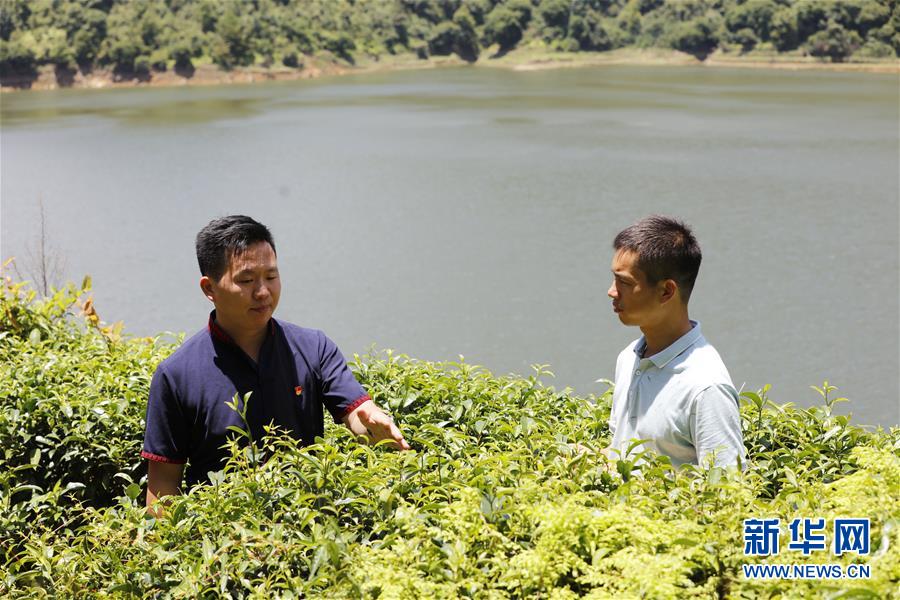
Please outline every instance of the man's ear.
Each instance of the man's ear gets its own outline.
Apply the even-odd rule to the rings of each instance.
[[[678,287],[676,282],[672,279],[666,279],[660,283],[660,300],[663,305],[674,298],[678,295]]]
[[[200,278],[200,288],[203,293],[211,302],[215,302],[215,298],[212,281],[208,276],[204,275]]]

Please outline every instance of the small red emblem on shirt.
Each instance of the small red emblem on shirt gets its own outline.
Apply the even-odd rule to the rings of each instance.
[[[299,386],[299,385],[295,387],[295,395],[299,396],[300,395],[301,395],[303,390],[302,386]]]

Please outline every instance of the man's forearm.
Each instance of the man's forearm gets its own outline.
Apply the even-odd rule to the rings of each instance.
[[[165,503],[165,497],[180,494],[180,487],[183,475],[184,465],[164,463],[150,460],[148,464],[148,477],[146,501],[148,512],[152,512],[155,516],[160,516],[161,512],[156,505],[161,501]]]

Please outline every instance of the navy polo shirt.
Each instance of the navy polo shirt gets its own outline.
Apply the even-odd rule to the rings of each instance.
[[[308,445],[324,433],[324,406],[336,422],[370,398],[352,374],[337,346],[323,332],[272,319],[256,363],[217,325],[214,310],[210,316],[208,328],[194,335],[158,366],[151,382],[142,457],[156,461],[187,465],[185,478],[188,485],[208,480],[207,473],[223,468],[226,454],[222,447],[234,433],[227,430],[228,426],[245,427],[240,415],[226,404],[238,393],[241,400],[247,392],[252,392],[248,402],[247,418],[254,440],[262,439],[265,425],[273,423]]]

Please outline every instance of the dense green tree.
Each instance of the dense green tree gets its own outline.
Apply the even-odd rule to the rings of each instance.
[[[830,58],[832,62],[842,62],[861,46],[859,35],[852,31],[848,31],[837,22],[830,21],[825,31],[820,31],[810,36],[807,43],[808,51],[812,56],[823,58]]]
[[[428,40],[428,49],[430,54],[436,56],[448,55],[452,54],[456,45],[456,40],[461,34],[458,24],[451,21],[445,21],[437,25],[433,28]]]
[[[876,39],[870,39],[857,51],[853,55],[854,57],[881,59],[891,58],[895,56],[894,48],[889,45]]]
[[[501,51],[507,51],[511,49],[522,39],[523,31],[520,21],[520,14],[503,5],[499,5],[487,15],[484,28],[485,45],[498,44]]]
[[[427,20],[432,23],[437,23],[449,19],[458,7],[458,1],[450,0],[401,0],[401,5],[407,10],[413,14]]]
[[[779,5],[773,0],[747,0],[746,2],[734,6],[725,11],[726,26],[730,31],[735,32],[748,29],[753,33],[752,37],[758,40],[766,41],[770,40],[770,31],[772,18]],[[741,37],[747,38],[746,31]]]
[[[494,7],[494,0],[462,0],[461,6],[464,6],[469,12],[474,20],[477,27],[480,27],[484,25],[486,17]]]
[[[517,14],[520,27],[524,30],[528,25],[532,17],[533,10],[533,6],[530,0],[506,0],[504,5],[510,10]]]
[[[229,8],[217,21],[211,55],[214,61],[225,69],[229,68],[252,64],[254,59],[251,42],[251,27],[249,22]]]
[[[581,14],[571,16],[569,27],[569,37],[577,43],[577,48],[581,50],[591,50],[600,51],[609,49],[611,47],[609,37],[602,25],[599,17],[596,12],[589,10]]]
[[[105,13],[96,9],[88,9],[80,13],[80,25],[69,35],[76,61],[80,64],[91,64],[97,57],[98,50],[106,36],[107,18]]]
[[[464,60],[471,62],[477,60],[480,50],[476,28],[476,23],[474,18],[466,5],[462,5],[454,14],[453,19],[453,23],[457,26],[458,31],[454,47],[454,52]]]
[[[27,24],[30,13],[30,9],[27,0],[0,0],[0,40],[9,41],[14,31],[23,31],[27,28]]]
[[[112,65],[117,72],[124,73],[133,73],[135,69],[135,61],[138,57],[149,53],[149,49],[145,46],[138,27],[140,13],[135,4],[118,4],[112,9],[107,20],[107,36],[104,40],[98,53],[98,58],[101,63]]]
[[[744,28],[730,34],[729,37],[730,41],[739,45],[743,53],[751,51],[760,41],[753,29],[749,28]]]
[[[215,0],[200,0],[196,6],[196,13],[201,25],[202,31],[205,33],[214,32],[216,29],[216,24],[221,12],[221,5]]]
[[[860,11],[857,16],[857,31],[864,36],[868,34],[871,30],[880,28],[886,24],[890,18],[891,11],[888,5],[874,1],[870,1],[863,4]]]
[[[770,31],[770,39],[777,50],[782,51],[787,51],[796,48],[799,42],[798,35],[797,15],[795,11],[790,8],[786,7],[775,12],[772,17]]]
[[[702,60],[715,49],[719,41],[715,24],[709,18],[700,18],[693,20],[676,24],[667,34],[666,38],[670,47],[693,55]]]
[[[823,3],[817,0],[800,0],[795,6],[795,10],[797,26],[797,30],[799,41],[803,42],[818,31],[824,31],[828,24],[828,19],[827,6]]]
[[[11,76],[30,75],[34,74],[37,63],[37,55],[35,51],[36,44],[33,35],[29,32],[17,32],[12,33],[8,40],[0,39],[0,76],[6,77]]]
[[[633,4],[642,15],[644,15],[661,7],[665,5],[665,0],[634,0]]]
[[[206,43],[206,39],[201,29],[200,24],[196,22],[176,20],[172,27],[167,28],[165,48],[168,52],[168,57],[173,60],[177,70],[186,70],[192,68],[192,60],[202,55]]]
[[[881,39],[892,45],[898,55],[900,55],[900,1],[894,7],[889,22],[879,30],[881,33]]]
[[[311,25],[308,19],[300,15],[293,15],[283,22],[283,28],[288,41],[301,53],[311,54],[315,51],[314,38]]]
[[[352,63],[353,59],[352,52],[356,47],[352,38],[345,33],[339,33],[323,32],[319,34],[322,47],[337,56]]]
[[[641,22],[640,13],[636,10],[628,8],[619,13],[616,20],[617,26],[631,36],[637,36],[641,30]]]
[[[542,37],[547,41],[559,39],[564,39],[568,34],[568,30],[571,7],[571,2],[568,0],[547,0],[540,5],[538,9],[538,14],[540,18]]]

